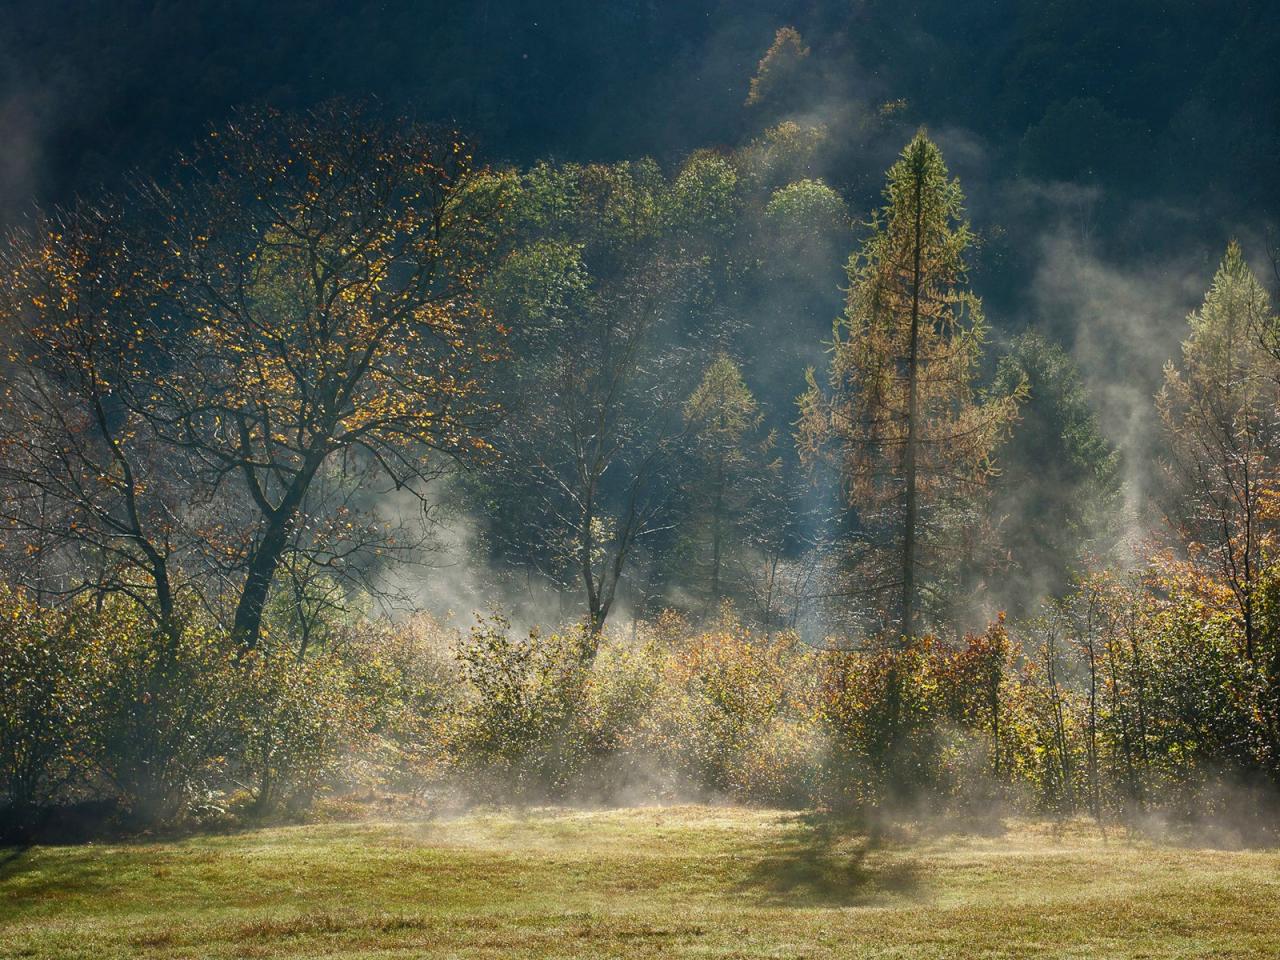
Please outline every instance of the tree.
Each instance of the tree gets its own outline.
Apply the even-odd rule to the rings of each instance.
[[[777,30],[772,44],[758,63],[757,70],[750,82],[749,91],[744,104],[749,107],[771,106],[782,109],[795,105],[794,101],[803,93],[804,70],[810,51],[797,30],[791,26],[784,26]]]
[[[0,311],[8,341],[0,395],[0,540],[5,544],[9,576],[30,586],[40,601],[66,599],[83,593],[128,595],[173,639],[177,637],[176,612],[182,587],[177,566],[197,548],[188,521],[194,520],[181,457],[157,444],[148,404],[152,388],[151,367],[163,363],[144,285],[139,283],[126,232],[117,211],[79,207],[10,235],[0,256],[5,277],[0,286]]]
[[[311,502],[326,472],[337,470],[349,488],[376,485],[417,494],[440,466],[435,454],[461,459],[485,451],[485,365],[499,359],[495,328],[475,297],[480,232],[462,201],[471,163],[463,146],[411,125],[382,122],[334,104],[300,117],[255,114],[218,132],[188,166],[192,183],[155,191],[154,204],[181,212],[162,242],[156,266],[179,339],[173,346],[176,363],[156,386],[165,439],[194,458],[209,490],[233,483],[246,504],[249,539],[230,548],[234,566],[242,571],[231,629],[248,648],[258,643],[263,608],[283,558],[292,546],[307,549],[341,574],[353,545],[371,532],[349,517],[316,543],[293,537],[304,526],[316,533],[319,505]],[[339,484],[340,509],[357,507]],[[372,539],[386,545],[386,534],[374,530]]]
[[[694,465],[685,486],[688,499],[687,533],[694,548],[694,570],[704,582],[704,613],[714,611],[722,599],[734,592],[732,567],[746,560],[751,547],[752,527],[759,527],[764,518],[760,515],[780,466],[776,458],[768,459],[775,442],[772,435],[757,437],[762,419],[758,404],[743,379],[739,366],[726,355],[720,355],[708,366],[699,384],[684,404],[684,417]]]
[[[1245,262],[1238,243],[1230,243],[1201,307],[1189,316],[1190,336],[1183,342],[1181,370],[1169,362],[1157,404],[1169,444],[1166,468],[1173,487],[1166,514],[1194,560],[1208,563],[1229,588],[1244,639],[1246,656],[1253,661],[1258,645],[1257,589],[1277,530],[1273,502],[1280,485],[1280,427],[1275,414],[1280,405],[1280,387],[1274,358],[1265,350],[1266,334],[1274,325],[1268,294]]]
[[[500,359],[500,333],[474,294],[488,234],[480,222],[487,214],[467,192],[471,163],[462,145],[410,124],[378,121],[366,112],[331,104],[299,116],[256,112],[211,133],[171,180],[130,193],[128,224],[89,215],[75,217],[73,231],[53,223],[10,254],[16,280],[5,299],[5,314],[22,332],[9,403],[22,404],[49,438],[33,445],[11,436],[7,446],[23,452],[6,468],[27,498],[21,515],[42,517],[28,532],[60,530],[101,586],[142,599],[161,624],[172,619],[175,553],[181,550],[185,585],[218,609],[229,606],[231,631],[246,650],[258,646],[264,608],[282,566],[319,565],[333,578],[357,577],[361,557],[400,546],[396,531],[375,516],[375,499],[393,488],[419,498],[444,461],[483,454],[490,415],[486,369]]]
[[[683,324],[705,281],[704,260],[692,253],[684,227],[690,218],[732,223],[716,177],[705,178],[702,193],[665,179],[654,163],[585,166],[541,164],[525,174],[509,176],[512,244],[495,269],[486,294],[500,320],[512,327],[514,362],[501,399],[507,412],[494,440],[502,456],[496,468],[475,479],[473,493],[489,518],[491,541],[505,565],[535,569],[557,591],[580,587],[584,617],[593,638],[601,631],[617,602],[620,586],[641,543],[670,530],[672,499],[680,484],[671,475],[683,396],[687,395],[691,354],[682,348]]]
[[[990,514],[999,539],[991,543],[1007,553],[996,595],[1002,606],[1019,616],[1029,612],[1043,596],[1062,597],[1075,576],[1091,557],[1106,558],[1115,544],[1121,478],[1119,453],[1102,433],[1076,364],[1062,348],[1031,331],[1017,338],[999,362],[994,384],[997,393],[1011,393],[1024,381],[1029,392],[1019,411],[1020,419],[1010,438],[999,450],[1001,472],[990,485]]]
[[[800,401],[799,445],[808,463],[827,458],[838,464],[849,505],[855,513],[858,575],[868,584],[854,589],[887,602],[886,592],[897,592],[897,627],[904,636],[916,633],[923,573],[938,578],[948,532],[963,524],[974,494],[994,472],[991,453],[1016,417],[1026,389],[1021,382],[1005,393],[979,394],[974,384],[986,332],[979,299],[967,289],[964,254],[973,237],[962,216],[960,184],[949,176],[939,149],[920,131],[889,170],[883,209],[872,219],[870,235],[847,265],[850,285],[845,313],[835,326],[830,372],[825,390],[810,370],[808,388]]]

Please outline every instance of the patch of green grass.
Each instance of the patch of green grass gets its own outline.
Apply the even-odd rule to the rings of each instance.
[[[1023,822],[996,836],[923,836],[877,843],[796,814],[710,806],[586,812],[474,815],[448,822],[312,825],[162,843],[100,844],[0,852],[0,956],[41,958],[404,957],[758,958],[937,957],[1280,957],[1280,852],[1215,850],[1163,845],[1075,826],[1065,829]]]

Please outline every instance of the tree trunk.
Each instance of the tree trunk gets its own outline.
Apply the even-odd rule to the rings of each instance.
[[[232,634],[247,652],[255,649],[259,644],[263,612],[281,559],[288,546],[289,537],[310,484],[323,458],[313,454],[294,478],[279,505],[267,515],[267,527],[260,542],[249,558],[249,568],[233,619]]]
[[[901,632],[905,638],[915,633],[915,586],[917,502],[918,384],[918,347],[919,337],[922,237],[922,187],[923,171],[917,169],[914,194],[915,208],[912,298],[910,337],[908,356],[908,398],[906,447],[904,457],[905,491],[905,505],[903,549]]]
[[[712,516],[712,564],[709,600],[710,613],[716,614],[721,597],[721,583],[722,531],[722,518],[724,486],[724,464],[722,455],[717,464],[715,492]]]

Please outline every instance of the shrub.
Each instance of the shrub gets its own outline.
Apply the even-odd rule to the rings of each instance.
[[[1238,637],[1234,623],[1222,615],[1204,617],[1192,602],[1177,601],[1152,620],[1151,669],[1145,691],[1148,703],[1148,753],[1152,760],[1150,790],[1180,818],[1212,815],[1215,789],[1224,780],[1240,782],[1259,766],[1262,743],[1257,736],[1254,709],[1259,691],[1258,674],[1237,651]]]
[[[192,798],[208,792],[225,768],[226,758],[236,747],[234,717],[239,679],[235,651],[222,633],[193,616],[173,636],[151,628],[135,607],[122,601],[105,605],[101,668],[95,689],[89,750],[99,770],[120,797],[135,823],[161,822],[178,817]]]
[[[254,797],[253,811],[260,816],[283,806],[293,813],[305,808],[354,742],[367,727],[368,714],[351,694],[349,675],[336,657],[326,652],[303,660],[278,652],[274,655],[253,654],[241,665],[237,686],[238,751],[240,763]]]
[[[252,798],[253,813],[298,809],[358,767],[356,782],[407,790],[458,781],[483,799],[525,802],[707,797],[792,806],[818,805],[879,820],[888,812],[990,812],[1027,796],[1041,812],[1150,813],[1260,825],[1259,791],[1274,769],[1271,661],[1246,656],[1239,624],[1223,606],[1191,591],[1136,582],[1091,587],[1085,601],[1056,603],[1011,642],[1001,618],[955,647],[928,639],[852,652],[815,651],[791,633],[761,634],[741,626],[726,609],[717,625],[698,631],[673,613],[637,628],[631,638],[593,638],[580,629],[516,636],[500,617],[485,621],[463,638],[424,617],[331,630],[302,657],[284,644],[246,653],[201,616],[191,615],[172,633],[156,632],[141,609],[121,598],[50,608],[19,591],[0,588],[0,783],[11,826],[35,823],[40,808],[82,798],[120,804],[139,825],[225,808],[224,792],[239,788]]]
[[[955,650],[936,649],[934,661],[944,727],[942,731],[946,744],[944,762],[951,785],[951,798],[959,812],[990,817],[1015,798],[1016,787],[1026,782],[1030,752],[1026,734],[1024,692],[1013,666],[1017,653],[1007,633],[1002,614],[982,632],[966,634],[963,645]]]
[[[456,653],[459,637],[426,614],[419,614],[400,622],[382,621],[365,624],[339,652],[350,679],[351,696],[360,702],[369,734],[363,739],[366,749],[352,758],[360,784],[413,792],[443,780],[448,770],[447,739],[449,718],[460,681]]]
[[[574,731],[570,739],[582,752],[571,789],[576,797],[613,802],[623,799],[651,799],[673,795],[675,788],[669,767],[654,754],[649,732],[663,688],[664,652],[651,636],[640,643],[608,642],[601,644],[585,678],[580,702],[573,716]]]
[[[946,791],[941,724],[943,709],[931,641],[925,638],[899,649],[828,653],[823,657],[821,719],[829,740],[829,751],[823,774],[823,800],[835,809],[863,813],[917,803]]]
[[[667,688],[657,729],[661,751],[681,774],[700,790],[744,800],[797,803],[811,788],[816,754],[811,704],[816,657],[792,632],[758,636],[728,617],[717,628],[692,636],[673,650],[665,681]]]
[[[473,790],[486,799],[506,798],[522,801],[564,798],[583,761],[586,752],[576,720],[590,666],[594,642],[583,629],[545,635],[533,630],[526,639],[514,639],[506,621],[495,617],[479,624],[459,647],[458,660],[463,688],[452,724],[449,747],[452,760]]]
[[[95,690],[94,683],[101,666],[99,624],[81,608],[58,611],[38,605],[27,592],[0,586],[0,774],[11,815],[25,822],[37,809],[58,800],[67,786],[86,777],[85,751],[89,716]]]

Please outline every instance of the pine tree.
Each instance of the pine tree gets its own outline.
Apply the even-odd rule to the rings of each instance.
[[[809,387],[800,400],[799,444],[806,462],[828,459],[838,467],[854,520],[857,592],[886,605],[896,592],[898,605],[897,625],[903,635],[915,634],[925,573],[936,594],[949,536],[971,511],[973,495],[995,471],[990,454],[1016,418],[1025,383],[1004,394],[982,395],[975,383],[986,331],[980,300],[968,290],[964,255],[973,237],[963,217],[961,187],[948,173],[938,147],[921,130],[888,172],[884,207],[872,218],[869,237],[848,263],[849,289],[844,316],[835,324],[830,371],[825,389],[809,371]]]

